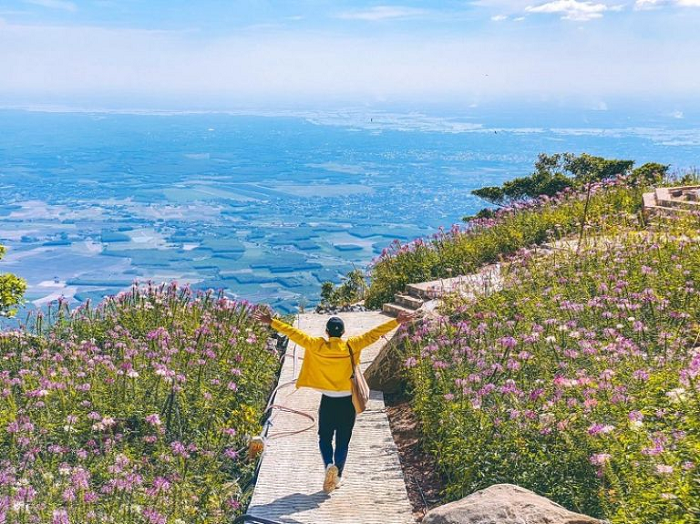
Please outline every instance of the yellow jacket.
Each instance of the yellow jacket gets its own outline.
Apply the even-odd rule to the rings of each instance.
[[[305,349],[304,358],[301,371],[296,383],[296,387],[308,387],[331,391],[351,391],[351,382],[352,368],[348,345],[352,346],[355,362],[359,363],[362,350],[369,345],[375,342],[383,335],[396,328],[399,324],[396,320],[391,320],[359,336],[351,337],[346,341],[338,337],[313,337],[298,329],[274,319],[271,327]]]

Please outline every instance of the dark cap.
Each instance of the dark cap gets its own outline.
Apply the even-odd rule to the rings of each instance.
[[[338,317],[331,317],[328,321],[326,327],[327,332],[330,337],[338,337],[342,336],[345,330],[344,328],[344,324],[343,320]]]

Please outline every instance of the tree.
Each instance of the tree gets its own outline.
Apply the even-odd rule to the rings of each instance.
[[[364,274],[359,268],[349,272],[343,279],[343,283],[336,288],[332,282],[328,281],[322,283],[321,294],[322,304],[334,307],[348,305],[361,300],[365,297],[367,290],[367,285]]]
[[[321,294],[322,302],[330,304],[334,303],[335,288],[334,284],[330,281],[326,281],[322,283],[321,290]]]
[[[26,289],[26,282],[12,274],[0,274],[0,316],[13,316],[17,311],[16,307],[22,303],[22,298]],[[4,246],[0,245],[0,261],[3,257],[5,252]]]
[[[570,153],[563,154],[563,165],[564,171],[571,174],[577,186],[580,187],[589,182],[596,182],[626,174],[634,166],[634,161],[628,160],[607,159],[590,155],[584,153],[579,156],[574,155]]]
[[[670,165],[666,165],[652,162],[648,162],[633,170],[630,175],[631,184],[645,186],[654,186],[660,184],[664,179],[667,176]]]
[[[473,194],[482,198],[493,204],[501,206],[514,202],[535,198],[545,195],[552,196],[569,187],[584,189],[588,184],[628,173],[635,161],[608,159],[594,156],[584,153],[578,156],[570,153],[548,155],[543,153],[539,155],[535,165],[535,171],[529,176],[516,178],[506,182],[501,186],[489,186],[472,191]]]

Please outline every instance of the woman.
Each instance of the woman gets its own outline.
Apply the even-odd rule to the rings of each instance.
[[[356,416],[352,401],[351,384],[352,366],[350,356],[350,348],[353,353],[355,362],[359,364],[362,350],[399,325],[412,321],[414,316],[402,312],[398,317],[378,326],[362,335],[342,340],[345,329],[343,320],[338,317],[331,317],[326,324],[326,332],[327,338],[311,336],[302,331],[271,317],[270,312],[259,310],[254,313],[254,318],[281,333],[306,350],[301,370],[295,387],[309,387],[320,391],[322,395],[318,417],[319,447],[326,470],[323,488],[325,492],[329,493],[340,486]],[[333,446],[333,438],[335,434],[335,450]]]

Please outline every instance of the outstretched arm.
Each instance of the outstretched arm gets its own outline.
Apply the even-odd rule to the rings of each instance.
[[[281,333],[300,346],[309,350],[317,350],[320,346],[324,339],[321,337],[313,337],[302,331],[271,317],[270,313],[266,310],[259,309],[252,314],[253,318],[258,321],[271,327],[278,332]]]
[[[355,352],[359,353],[362,349],[375,342],[383,335],[391,331],[401,324],[405,324],[410,322],[414,319],[413,315],[402,312],[396,318],[378,326],[360,336],[354,337],[350,337],[347,342],[353,350]]]

